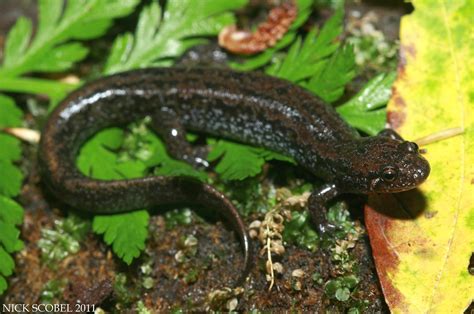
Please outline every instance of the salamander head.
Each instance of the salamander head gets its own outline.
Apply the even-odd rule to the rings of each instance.
[[[420,153],[416,143],[379,136],[361,139],[349,147],[344,154],[346,157],[341,159],[346,165],[345,174],[340,185],[349,192],[364,193],[391,193],[404,191],[412,189],[416,187],[426,180],[430,172],[430,167],[428,162]]]

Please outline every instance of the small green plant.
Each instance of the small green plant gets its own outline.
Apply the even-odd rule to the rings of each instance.
[[[347,301],[350,297],[353,290],[359,282],[358,278],[354,276],[344,276],[346,277],[341,277],[328,281],[325,285],[324,290],[326,295],[331,298],[343,302]]]
[[[141,300],[137,302],[137,307],[136,309],[138,314],[151,314],[152,312],[147,308],[142,300]]]
[[[162,14],[162,8],[155,1],[141,12],[138,25],[134,36],[128,33],[117,37],[104,70],[105,74],[109,74],[142,67],[172,65],[174,59],[191,47],[204,42],[203,36],[217,34],[223,26],[233,23],[234,17],[230,11],[241,7],[248,1],[244,0],[230,1],[220,1],[212,0],[203,2],[188,0],[181,1],[168,1],[166,9],[166,14]]]
[[[331,252],[330,256],[333,267],[333,272],[340,276],[327,282],[324,287],[327,295],[331,298],[344,302],[348,300],[353,290],[357,289],[359,282],[357,277],[358,269],[358,261],[354,256],[352,251],[361,235],[362,229],[358,224],[351,220],[349,211],[345,202],[338,202],[329,209],[327,216],[328,221],[334,225],[336,229],[330,239],[325,239],[326,249]],[[363,302],[356,301],[360,304],[352,308],[354,310],[363,308]]]
[[[48,95],[54,104],[56,103],[77,86],[48,80],[29,78],[20,78],[21,75],[32,72],[58,72],[68,70],[77,62],[85,58],[90,51],[79,41],[101,37],[111,25],[114,19],[131,13],[139,0],[74,0],[70,1],[38,0],[38,6],[39,10],[38,27],[34,34],[31,20],[23,17],[19,18],[6,37],[3,62],[0,67],[0,90]]]
[[[318,272],[314,272],[311,277],[312,281],[316,284],[321,286],[324,281],[320,273]]]
[[[344,239],[349,233],[356,234],[355,223],[351,220],[350,215],[347,204],[342,201],[336,203],[328,209],[327,218],[329,222],[336,226],[336,230],[334,236],[335,239]]]
[[[55,280],[51,280],[47,282],[44,286],[42,290],[40,300],[41,298],[41,303],[50,304],[60,299],[63,293],[64,288],[66,285],[66,280],[56,279]]]
[[[387,113],[386,112],[385,107],[391,96],[391,88],[396,76],[395,72],[390,72],[388,73],[381,73],[373,78],[353,97],[347,102],[336,108],[337,112],[349,123],[353,126],[369,135],[375,135],[385,127]]]
[[[253,213],[266,213],[269,209],[275,205],[275,186],[270,182],[263,182],[257,177],[251,177],[241,180],[223,181],[222,187],[218,186],[219,189],[232,200],[242,215],[247,216]]]
[[[145,289],[149,289],[153,288],[156,284],[156,283],[152,276],[153,270],[153,263],[152,259],[150,259],[148,254],[145,254],[146,257],[141,260],[145,260],[144,261],[142,265],[140,265],[140,271],[142,275],[142,280],[141,278],[142,285]]]
[[[129,213],[110,215],[99,215],[94,217],[93,226],[94,231],[99,234],[104,234],[104,239],[107,244],[111,245],[115,253],[126,263],[130,265],[134,258],[138,257],[145,247],[145,242],[148,232],[149,213],[145,210],[140,210]]]
[[[177,209],[171,210],[165,213],[165,218],[166,228],[171,229],[179,225],[188,225],[192,223],[193,219],[193,213],[189,208],[185,208],[183,209]]]
[[[360,314],[365,313],[368,311],[366,310],[371,303],[369,300],[353,300],[355,301],[351,302],[351,309],[350,307],[347,311],[348,314]]]
[[[126,273],[116,273],[113,285],[113,289],[115,298],[117,302],[115,306],[119,312],[124,309],[129,308],[134,303],[140,300],[140,295],[142,291],[141,287],[140,282],[136,281],[128,280]]]
[[[188,270],[183,279],[187,284],[191,284],[197,281],[199,277],[199,270],[195,268],[191,268],[193,269]]]
[[[22,249],[23,247],[23,243],[19,238],[20,231],[19,231],[16,226],[22,223],[23,217],[23,208],[9,198],[0,195],[0,271],[0,293],[6,290],[7,284],[5,277],[10,276],[13,272],[15,264],[11,254]]]
[[[19,239],[20,231],[17,226],[21,224],[23,220],[24,211],[22,207],[12,199],[20,193],[20,191],[23,175],[16,163],[21,158],[21,144],[19,140],[7,134],[0,133],[0,167],[2,173],[0,176],[0,295],[7,289],[6,277],[10,276],[13,272],[15,264],[11,254],[20,250],[23,248],[23,242]],[[22,113],[16,106],[12,99],[0,94],[0,130],[7,127],[14,127],[21,126],[22,122]]]
[[[283,238],[286,242],[293,243],[301,247],[303,247],[311,251],[315,251],[318,247],[319,241],[319,236],[311,224],[309,213],[306,211],[291,211],[291,220],[285,223],[285,228],[283,232]]]
[[[69,255],[77,253],[80,247],[80,242],[86,235],[90,228],[90,223],[74,215],[70,215],[68,218],[54,221],[54,229],[41,229],[41,238],[38,242],[38,246],[41,250],[42,254],[42,259],[51,267],[55,267],[56,263],[62,260]]]
[[[221,160],[214,170],[219,174],[221,179],[226,180],[242,180],[249,177],[252,177],[260,173],[265,162],[269,160],[280,160],[295,163],[292,159],[277,153],[260,148],[254,147],[224,140],[220,140],[211,144],[212,150],[206,158],[210,161]]]
[[[349,17],[346,27],[348,35],[347,41],[354,46],[355,58],[357,65],[360,71],[384,72],[395,69],[397,61],[397,54],[399,46],[398,41],[387,39],[382,31],[377,28],[376,24],[378,17],[372,10],[361,17]]]

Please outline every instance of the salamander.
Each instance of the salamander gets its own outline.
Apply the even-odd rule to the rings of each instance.
[[[429,163],[420,153],[416,143],[403,140],[394,130],[387,129],[372,137],[361,137],[357,131],[344,122],[332,107],[304,89],[284,80],[257,73],[240,73],[225,69],[199,68],[150,68],[126,72],[98,79],[83,86],[66,97],[51,114],[42,132],[39,150],[39,163],[42,180],[57,198],[76,208],[98,214],[115,213],[168,204],[197,204],[220,212],[227,218],[238,233],[244,252],[244,268],[239,283],[248,275],[252,260],[250,242],[244,223],[234,205],[221,193],[212,186],[189,177],[148,176],[143,178],[105,181],[94,179],[83,174],[76,167],[75,160],[81,145],[99,130],[113,126],[122,126],[145,117],[151,117],[151,127],[164,141],[171,156],[195,165],[208,166],[202,150],[196,149],[185,140],[186,130],[199,132],[269,149],[293,158],[301,166],[327,183],[313,192],[308,201],[308,209],[320,232],[327,232],[332,227],[326,220],[326,203],[342,193],[393,193],[415,188],[426,179],[430,171]]]

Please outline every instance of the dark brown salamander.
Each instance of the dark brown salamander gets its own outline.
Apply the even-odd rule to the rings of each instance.
[[[106,77],[90,83],[69,95],[50,116],[41,137],[39,160],[44,182],[58,198],[77,208],[94,213],[115,213],[164,204],[187,203],[203,205],[224,213],[237,230],[245,251],[245,268],[241,280],[247,276],[250,265],[250,242],[244,225],[237,211],[227,198],[211,186],[187,177],[164,177],[154,176],[137,179],[109,181],[96,180],[81,174],[76,167],[75,158],[82,144],[97,131],[110,126],[123,125],[151,115],[153,128],[166,142],[170,154],[185,161],[206,165],[206,161],[185,141],[185,129],[227,138],[273,150],[294,158],[299,164],[328,183],[311,195],[308,206],[314,220],[322,233],[330,227],[325,220],[326,203],[339,194],[346,193],[398,192],[414,188],[426,179],[430,170],[428,162],[421,156],[415,143],[405,141],[391,130],[386,130],[373,137],[361,137],[338,116],[331,106],[327,105],[307,91],[286,81],[257,73],[241,73],[220,69],[153,68],[133,71]]]

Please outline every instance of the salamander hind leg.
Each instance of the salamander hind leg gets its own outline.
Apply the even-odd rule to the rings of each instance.
[[[320,235],[335,230],[336,227],[327,220],[327,203],[332,199],[339,195],[340,193],[335,184],[324,184],[320,189],[313,191],[308,200],[308,209],[313,221],[317,227]]]
[[[199,146],[195,147],[186,140],[186,131],[175,114],[167,113],[165,114],[161,113],[153,116],[151,125],[153,130],[162,138],[166,145],[167,151],[173,158],[187,162],[197,168],[206,168],[210,166],[206,159],[208,152],[207,146]]]

